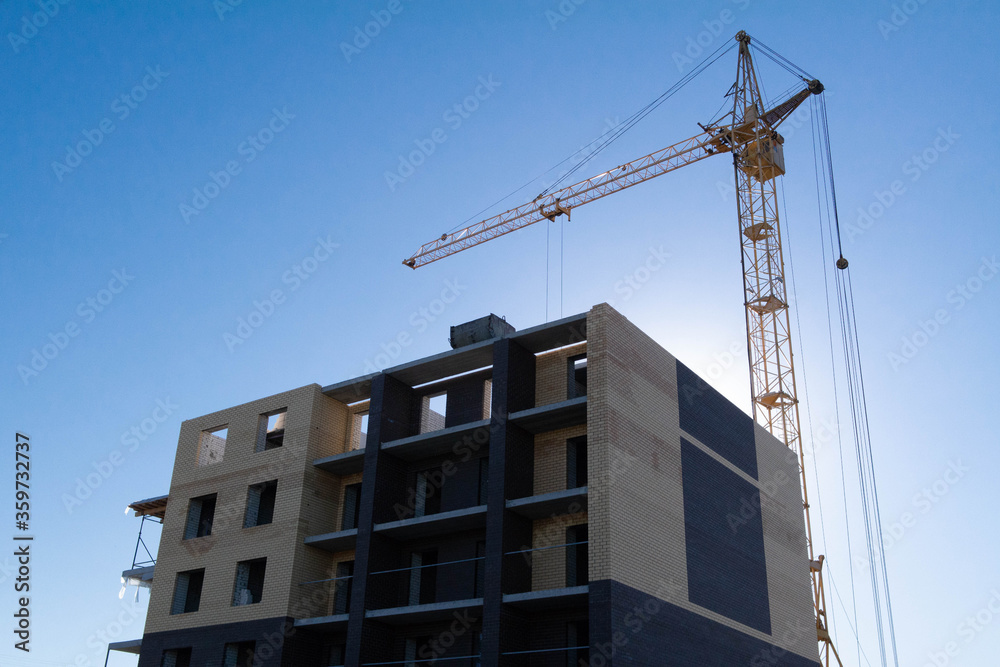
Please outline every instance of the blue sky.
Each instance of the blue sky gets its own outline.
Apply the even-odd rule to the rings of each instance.
[[[0,6],[3,130],[0,134],[0,271],[8,313],[0,335],[3,429],[11,461],[17,429],[32,437],[33,649],[28,660],[4,641],[0,661],[13,665],[102,664],[105,640],[140,637],[147,592],[135,613],[117,598],[119,573],[129,565],[139,521],[122,513],[128,502],[167,492],[180,421],[308,383],[327,384],[447,349],[448,327],[494,311],[521,329],[607,300],[746,410],[749,406],[735,213],[728,160],[708,160],[580,209],[566,226],[538,225],[413,273],[400,260],[541,173],[545,174],[491,213],[528,201],[559,174],[545,171],[653,99],[688,72],[687,50],[695,62],[743,28],[825,83],[845,251],[851,263],[884,527],[887,539],[900,665],[923,665],[952,646],[947,665],[987,665],[1000,649],[1000,621],[987,609],[1000,584],[991,556],[1000,546],[991,506],[999,455],[994,427],[998,272],[997,10],[993,3],[893,2],[792,3],[748,0],[678,3],[583,1],[422,3],[411,0],[343,3],[211,2],[145,3],[5,0]],[[796,347],[815,433],[836,422],[823,278],[830,265],[819,246],[810,122],[806,113],[786,125],[786,224],[802,334]],[[838,592],[829,592],[841,654],[856,665],[850,564],[864,555],[852,457],[842,484],[837,438],[822,436],[816,457],[827,553]],[[582,170],[584,177],[694,135],[716,113],[736,72],[732,52]],[[864,564],[854,564],[862,649],[876,663]],[[796,82],[780,69],[761,65],[766,93],[775,95]],[[670,256],[636,291],[623,288],[651,256]],[[15,597],[7,570],[0,572],[0,607],[9,624]],[[385,24],[366,41],[357,35],[379,15]],[[0,507],[13,507],[13,483],[0,492]],[[479,91],[473,112],[453,110]],[[101,482],[77,492],[95,470]],[[144,440],[122,440],[135,427]]]

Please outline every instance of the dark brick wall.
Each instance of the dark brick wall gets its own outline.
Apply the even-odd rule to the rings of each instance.
[[[809,660],[727,626],[614,581],[603,580],[590,582],[591,654],[589,667],[603,667],[625,665],[653,665],[665,667],[745,666],[750,667],[816,667],[820,662]],[[805,618],[801,627],[790,630],[794,632],[816,633],[812,618]],[[595,627],[601,631],[595,636]]]
[[[484,379],[478,376],[449,385],[446,402],[445,428],[480,420],[482,419],[485,385]]]
[[[483,628],[483,667],[497,667],[501,641],[501,620],[505,615],[502,603],[502,593],[514,586],[523,586],[528,565],[522,558],[504,557],[503,553],[531,543],[531,524],[505,509],[505,499],[519,497],[508,492],[531,489],[533,485],[533,466],[527,466],[532,460],[533,438],[507,421],[509,413],[533,407],[535,399],[535,355],[509,339],[502,339],[493,344],[493,359],[492,417],[490,437],[489,490],[486,539],[486,567]],[[518,644],[524,638],[507,633],[503,639],[504,645]]]
[[[392,567],[397,553],[394,542],[373,534],[374,523],[391,520],[393,503],[404,500],[407,467],[405,463],[381,451],[380,443],[409,435],[411,407],[413,392],[409,386],[388,375],[380,374],[372,382],[369,415],[369,429],[366,444],[357,540],[355,551],[355,563],[349,624],[346,663],[352,665],[361,664],[363,653],[367,661],[377,660],[379,655],[384,655],[385,631],[381,627],[366,621],[363,610],[378,602],[385,607],[384,600],[395,592],[387,582],[375,580],[370,583],[368,573]]]
[[[689,596],[690,601],[766,633],[771,633],[771,626],[762,520],[759,511],[745,512],[745,507],[760,508],[759,490],[688,441],[681,438],[682,475]]]
[[[680,427],[688,433],[755,479],[758,479],[754,421],[684,365],[678,361],[676,365]]]
[[[294,619],[281,617],[248,622],[203,626],[190,629],[143,635],[138,667],[160,667],[163,651],[171,649],[191,647],[191,665],[201,667],[218,667],[222,665],[225,644],[252,641],[256,642],[255,653],[260,667],[290,667],[306,663],[297,661],[296,656],[312,657],[312,644],[293,627]]]

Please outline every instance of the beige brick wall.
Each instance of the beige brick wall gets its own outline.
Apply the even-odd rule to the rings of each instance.
[[[566,489],[566,460],[567,452],[566,441],[571,438],[586,434],[586,424],[536,435],[534,439],[534,494],[537,495]]]
[[[566,587],[566,548],[551,548],[530,553],[532,561],[532,591]],[[555,547],[566,543],[566,530],[572,526],[588,523],[587,512],[578,512],[533,521],[533,548]]]
[[[342,451],[348,434],[348,407],[323,395],[319,386],[314,384],[193,419],[182,423],[146,623],[146,633],[288,615],[298,583],[325,577],[331,566],[331,555],[303,545],[306,535],[332,531],[340,499],[329,491],[337,486],[337,477],[312,467],[312,460]],[[237,562],[266,556],[267,562],[262,602],[239,607],[231,606]],[[277,479],[277,491],[272,524],[243,529],[248,485]],[[186,614],[170,615],[176,573],[204,567],[205,577],[199,611]],[[184,541],[183,537],[190,498],[217,493],[217,506],[211,535]],[[254,451],[260,415],[283,408],[288,409],[283,447],[258,453]],[[229,426],[223,460],[202,467],[196,464],[201,431],[224,425]]]
[[[536,355],[536,406],[541,406],[566,400],[568,384],[567,357],[587,353],[587,343],[583,342],[575,345]]]

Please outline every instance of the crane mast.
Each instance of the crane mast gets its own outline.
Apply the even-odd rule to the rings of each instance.
[[[702,126],[702,133],[583,181],[535,198],[530,202],[424,244],[402,263],[414,269],[545,219],[553,222],[560,214],[569,217],[574,208],[716,154],[732,153],[736,188],[753,418],[793,451],[798,459],[803,496],[806,538],[820,656],[824,665],[842,665],[828,630],[822,571],[824,556],[816,556],[813,543],[790,330],[790,321],[777,201],[776,177],[785,173],[781,134],[775,128],[811,95],[824,92],[820,81],[804,79],[806,87],[768,110],[764,109],[750,48],[751,37],[741,30],[736,36],[739,47],[737,79],[732,89],[733,109],[730,123]]]
[[[828,630],[822,574],[823,557],[816,558],[812,536],[806,473],[790,331],[790,323],[777,199],[776,177],[784,173],[783,140],[760,115],[762,100],[749,48],[751,38],[742,30],[736,38],[739,43],[739,61],[734,93],[733,125],[741,129],[733,153],[744,287],[744,297],[753,417],[797,454],[803,495],[805,526],[818,640],[824,665],[830,665],[831,656],[841,663]],[[811,82],[810,88],[823,92],[820,84]]]

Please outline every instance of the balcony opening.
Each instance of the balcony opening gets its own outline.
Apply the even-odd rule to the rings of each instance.
[[[287,409],[280,409],[282,410],[260,415],[259,420],[257,437],[255,451],[257,453],[281,447],[284,439]]]
[[[589,584],[588,539],[588,528],[587,523],[566,528],[566,543],[567,547],[566,558],[566,586],[571,587]]]
[[[435,514],[441,512],[441,498],[442,488],[438,484],[443,485],[445,477],[438,467],[416,473],[415,490],[415,495],[413,504],[414,516],[419,517]]]
[[[567,439],[567,450],[566,489],[572,489],[587,486],[587,435]]]
[[[204,579],[204,568],[177,573],[171,610],[171,615],[196,612],[199,608]]]
[[[445,428],[447,409],[447,392],[443,392],[434,395],[424,396],[422,399],[420,423],[420,433],[427,433]]]
[[[355,413],[351,415],[351,420],[352,426],[348,446],[348,451],[364,449],[366,445],[367,434],[369,427],[369,412]]]
[[[217,499],[217,493],[190,499],[185,529],[184,540],[211,535]]]
[[[475,579],[475,585],[473,597],[479,598],[484,596],[485,586],[485,561],[486,545],[485,541],[479,540],[476,544]]]
[[[571,399],[579,397],[585,396],[587,392],[587,359],[586,354],[567,357],[567,375],[568,382],[567,399]]]
[[[412,605],[433,603],[436,597],[437,579],[437,570],[438,554],[437,549],[429,549],[411,553],[410,562],[408,594],[408,604]]]
[[[342,513],[341,530],[346,530],[358,528],[361,491],[361,482],[344,486],[344,495],[342,509]]]
[[[168,649],[163,652],[160,663],[160,667],[190,667],[191,661],[191,647],[186,648]]]
[[[200,437],[197,464],[203,466],[221,462],[223,458],[225,449],[228,430],[228,426],[224,426],[213,429],[202,431]]]
[[[337,564],[336,571],[336,579],[334,586],[333,614],[344,614],[349,613],[350,609],[351,595],[354,567],[354,561],[342,561]],[[338,662],[328,663],[334,665],[343,664]]]
[[[237,570],[233,596],[232,606],[243,606],[261,602],[266,565],[266,558],[237,562]]]
[[[575,667],[581,664],[585,665],[589,664],[589,619],[582,619],[567,623],[566,632],[566,643],[567,651],[565,663],[567,667]]]
[[[236,643],[225,643],[222,667],[253,667],[258,664],[255,651],[256,647],[255,641],[245,641]]]
[[[424,653],[425,655],[430,653],[428,649],[434,637],[429,635],[425,636],[409,637],[405,639],[404,660],[401,664],[405,667],[429,667],[433,661],[418,660],[418,653]]]
[[[477,505],[485,505],[488,501],[489,462],[489,457],[482,457],[479,460],[478,496],[477,501]]]
[[[333,643],[326,645],[324,652],[326,659],[323,664],[335,667],[341,667],[345,664],[346,646],[344,643]]]
[[[276,497],[277,480],[248,486],[247,503],[245,511],[244,528],[255,527],[272,523]]]

